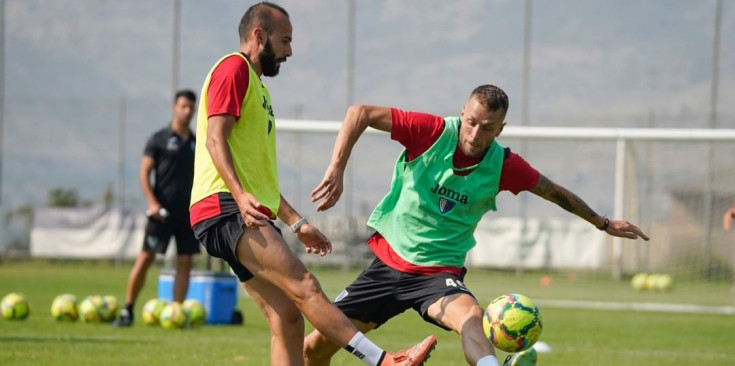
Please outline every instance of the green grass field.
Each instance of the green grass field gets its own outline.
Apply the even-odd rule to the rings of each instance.
[[[192,330],[167,330],[143,325],[138,316],[136,326],[129,329],[115,329],[108,324],[58,323],[50,317],[49,306],[56,295],[67,292],[82,297],[93,294],[112,294],[122,300],[130,264],[115,267],[107,262],[81,262],[53,263],[42,261],[6,262],[0,263],[0,296],[15,291],[24,293],[30,301],[31,316],[24,321],[0,320],[0,365],[269,365],[269,334],[266,323],[249,298],[241,297],[239,305],[245,316],[245,326],[207,326]],[[628,365],[735,365],[735,316],[566,309],[541,306],[545,327],[541,339],[552,347],[552,352],[539,355],[539,365]],[[594,288],[597,283],[580,276],[572,283],[563,276],[554,277],[553,286],[543,287],[538,284],[538,274],[518,275],[472,270],[465,282],[479,298],[490,300],[503,292],[512,291],[523,293],[535,299],[558,298],[587,299],[591,291],[604,292],[603,298],[615,301],[649,301],[645,295],[636,294],[625,284]],[[438,335],[439,341],[429,365],[465,365],[457,335],[426,324],[410,310],[369,335],[375,342],[388,349],[403,348],[431,333]],[[315,271],[329,297],[334,297],[357,273],[315,267]],[[155,296],[159,266],[150,270],[147,284],[137,305],[138,315],[144,301]],[[704,304],[722,304],[729,291],[724,285],[692,302]],[[362,365],[359,361],[341,351],[332,365]],[[690,300],[687,286],[682,286],[666,296]]]

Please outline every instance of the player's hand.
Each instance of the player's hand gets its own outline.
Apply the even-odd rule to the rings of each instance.
[[[638,227],[624,220],[612,220],[611,218],[609,227],[605,231],[610,235],[620,237],[632,239],[636,239],[641,238],[647,241],[650,239],[646,234],[641,231]]]
[[[321,199],[323,199],[321,203],[317,206],[317,211],[324,211],[334,206],[339,199],[343,191],[343,180],[344,170],[330,165],[326,172],[322,182],[312,191],[311,196],[312,202],[316,202]]]
[[[256,230],[263,226],[267,225],[272,215],[267,207],[263,206],[250,194],[246,192],[237,202],[245,225],[247,228],[256,229]]]
[[[331,242],[315,227],[307,223],[301,226],[295,234],[298,239],[304,244],[307,253],[320,254],[318,255],[324,256],[332,252]]]
[[[723,226],[724,230],[729,231],[732,226],[733,219],[735,219],[735,207],[730,207],[724,215],[723,220]]]
[[[154,220],[163,222],[166,218],[161,214],[162,210],[161,212],[162,207],[160,203],[156,202],[148,205],[148,209],[146,211],[146,215],[150,218]]]

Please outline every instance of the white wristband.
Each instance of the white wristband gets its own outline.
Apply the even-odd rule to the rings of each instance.
[[[307,219],[304,217],[303,217],[300,219],[292,225],[290,227],[292,231],[292,232],[296,233],[300,228],[303,225],[308,223]]]

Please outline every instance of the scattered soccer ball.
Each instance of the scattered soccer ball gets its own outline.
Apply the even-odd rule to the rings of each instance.
[[[491,301],[486,310],[483,319],[483,328],[487,337],[499,349],[511,353],[519,352],[530,348],[539,338],[542,331],[542,325],[541,316],[538,308],[527,296],[512,293],[503,295]]]
[[[2,298],[0,305],[0,312],[5,319],[21,320],[27,318],[30,312],[30,310],[28,302],[24,295],[17,293],[11,293]]]
[[[656,289],[656,284],[658,280],[659,274],[654,273],[647,275],[645,286],[644,284],[644,289],[651,291]]]
[[[142,312],[142,317],[145,324],[150,325],[154,325],[159,324],[159,317],[162,310],[166,304],[167,304],[165,300],[155,298],[150,300],[145,303]]]
[[[207,316],[206,314],[206,310],[202,304],[198,300],[194,299],[187,299],[182,305],[185,313],[186,313],[188,321],[188,326],[193,327],[200,326],[204,324]]]
[[[99,309],[100,317],[103,322],[111,322],[115,320],[119,314],[119,303],[117,298],[113,296],[107,295],[102,297],[102,304]]]
[[[79,317],[77,309],[76,298],[74,295],[68,294],[63,294],[56,297],[53,301],[50,309],[51,315],[55,320],[63,322],[71,322],[76,321]]]
[[[673,286],[673,281],[672,276],[666,273],[639,273],[634,275],[631,281],[631,285],[635,290],[658,291],[670,291]]]
[[[167,329],[182,328],[186,326],[187,322],[187,316],[184,310],[182,305],[176,302],[171,302],[165,306],[161,311],[159,319],[160,323],[162,327]]]
[[[672,289],[673,283],[672,277],[668,274],[659,274],[658,278],[656,280],[655,285],[655,289],[659,291],[668,291]]]
[[[88,296],[79,304],[78,313],[80,318],[86,323],[98,323],[102,321],[102,317],[100,313],[100,309],[103,305],[103,301],[101,296]]]
[[[645,290],[647,286],[648,274],[646,273],[639,273],[635,275],[634,275],[632,279],[631,280],[631,285],[634,289],[638,291]]]

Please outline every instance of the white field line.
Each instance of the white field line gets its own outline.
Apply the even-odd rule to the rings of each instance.
[[[735,306],[714,306],[681,304],[655,303],[619,302],[584,301],[571,300],[537,299],[535,301],[539,306],[546,307],[587,309],[596,310],[641,311],[683,313],[712,314],[718,314],[735,315]]]

